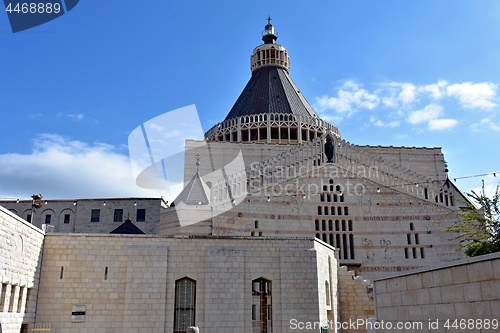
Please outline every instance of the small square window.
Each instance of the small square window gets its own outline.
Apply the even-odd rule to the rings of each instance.
[[[50,224],[51,222],[51,214],[47,214],[46,216],[45,214],[45,224]]]
[[[123,209],[115,209],[114,212],[114,222],[122,222],[123,220]]]
[[[70,214],[65,214],[64,217],[64,223],[66,224],[70,223]]]
[[[91,214],[91,222],[99,222],[100,218],[100,209],[92,209]]]
[[[146,216],[146,209],[137,209],[137,214],[136,221],[139,222],[145,222]]]

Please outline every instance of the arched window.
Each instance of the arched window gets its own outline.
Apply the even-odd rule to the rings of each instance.
[[[272,326],[272,283],[271,281],[261,277],[252,281],[252,326],[259,329],[251,332],[267,333],[272,333]]]
[[[186,277],[175,281],[175,295],[174,318],[174,333],[185,333],[188,327],[195,325],[195,311],[196,281]]]

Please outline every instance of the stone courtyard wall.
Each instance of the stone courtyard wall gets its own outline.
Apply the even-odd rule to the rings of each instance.
[[[42,249],[44,234],[41,230],[33,226],[0,205],[0,325],[2,333],[19,333],[23,324],[34,324]]]
[[[500,253],[496,253],[462,260],[425,269],[416,270],[410,273],[403,274],[374,281],[376,312],[376,317],[379,323],[386,322],[386,329],[381,329],[376,332],[394,332],[394,327],[399,323],[406,324],[409,329],[404,332],[496,332],[500,331],[499,317],[500,309]],[[393,326],[392,331],[387,324]]]

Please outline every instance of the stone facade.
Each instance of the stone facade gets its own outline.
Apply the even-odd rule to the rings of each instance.
[[[376,332],[394,332],[396,325],[406,325],[406,331],[403,326],[397,331],[406,332],[498,332],[500,328],[498,315],[500,311],[500,252],[423,269],[374,281],[376,313],[378,323],[385,323],[385,329],[381,329]]]
[[[28,223],[0,206],[0,305],[0,324],[2,333],[16,333],[20,332],[22,324],[33,324],[35,320],[35,313],[40,275],[40,270],[44,232]]]
[[[463,254],[456,251],[460,246],[454,235],[443,231],[457,218],[454,212],[465,199],[463,195],[447,178],[444,157],[439,148],[408,148],[356,146],[342,140],[333,139],[336,149],[333,163],[325,163],[324,149],[325,135],[300,146],[252,143],[245,144],[187,141],[186,161],[193,160],[197,153],[201,157],[199,171],[205,181],[211,185],[209,204],[190,207],[190,217],[201,222],[180,226],[182,208],[172,207],[162,212],[161,234],[209,235],[316,237],[340,250],[340,262],[367,278],[381,277],[393,272],[404,271],[463,258]],[[241,170],[225,169],[241,153],[245,167]],[[190,179],[196,171],[194,163],[185,167],[186,179]],[[218,170],[225,170],[227,179],[221,179]]]
[[[202,332],[252,332],[251,327],[259,323],[252,322],[252,305],[256,304],[251,282],[262,277],[272,283],[269,313],[273,332],[289,332],[290,322],[320,322],[329,319],[334,320],[339,311],[335,299],[337,272],[337,262],[334,249],[327,245],[311,239],[288,239],[236,237],[203,237],[199,238],[132,235],[46,234],[36,323],[51,323],[53,332],[138,332],[161,332],[172,331],[174,327],[175,289],[176,281],[186,277],[196,282],[196,306],[195,323]],[[76,308],[80,313],[80,318],[71,317]],[[326,293],[327,285],[331,286],[327,301]],[[300,332],[318,332],[312,329]]]
[[[41,229],[42,224],[48,224],[51,232],[70,233],[110,233],[128,219],[146,234],[159,234],[159,221],[161,212],[166,205],[162,198],[97,198],[95,199],[53,200],[41,200],[42,206],[38,208],[32,209],[32,200],[8,201],[0,201],[0,204],[15,214],[30,222]]]

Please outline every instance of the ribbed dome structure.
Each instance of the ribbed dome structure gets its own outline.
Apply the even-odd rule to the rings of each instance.
[[[255,48],[251,57],[251,66],[252,76],[241,94],[223,122],[212,127],[205,135],[206,141],[245,142],[287,143],[300,143],[311,140],[328,131],[340,139],[340,133],[336,127],[319,118],[293,81],[289,74],[290,62],[287,51],[283,46],[276,44],[277,36],[274,31],[274,27],[270,22],[272,18],[268,18],[268,22],[263,33],[263,44]]]

